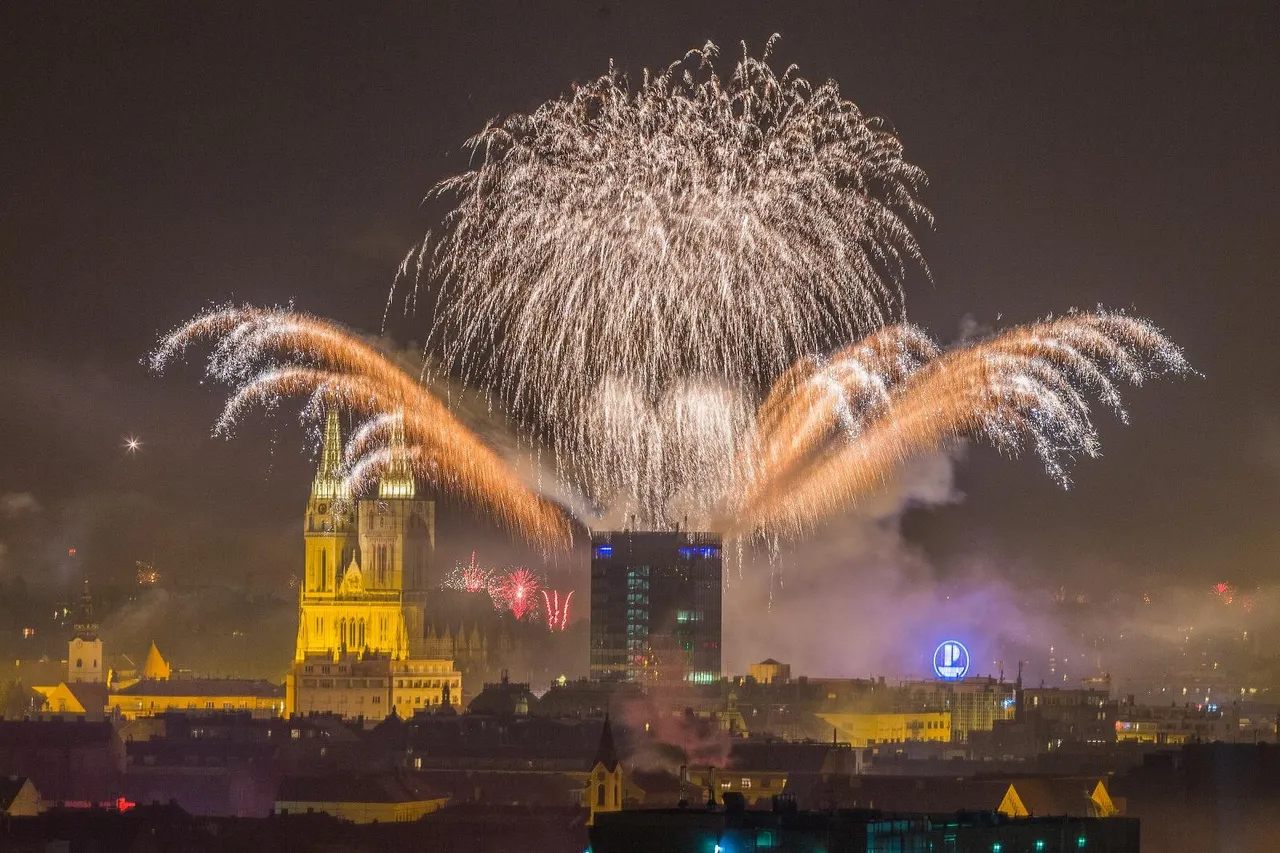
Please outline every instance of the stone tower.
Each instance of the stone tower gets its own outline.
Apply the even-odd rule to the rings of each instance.
[[[73,626],[75,633],[69,644],[67,665],[68,669],[67,683],[105,683],[103,660],[103,643],[98,634],[98,625],[94,616],[87,577],[83,587]]]
[[[394,422],[388,459],[376,499],[353,500],[342,479],[342,446],[337,412],[327,412],[320,462],[308,502],[305,526],[306,554],[295,661],[301,661],[308,656],[377,653],[401,660],[415,654],[423,642],[423,615],[426,603],[427,577],[434,545],[434,503],[418,499],[401,422]]]

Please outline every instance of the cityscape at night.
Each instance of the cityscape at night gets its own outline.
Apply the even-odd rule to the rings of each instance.
[[[1040,6],[872,3],[649,3],[559,1],[317,6],[9,6],[0,15],[5,140],[0,242],[0,851],[588,851],[967,853],[1275,851],[1280,835],[1280,360],[1266,354],[1276,313],[1280,9],[1264,3]]]

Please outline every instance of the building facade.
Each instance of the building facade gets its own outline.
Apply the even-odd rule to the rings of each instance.
[[[435,541],[434,502],[419,499],[400,424],[393,424],[388,464],[378,485],[376,498],[353,500],[342,477],[342,445],[337,412],[328,411],[320,462],[308,502],[304,525],[305,563],[300,592],[298,633],[292,670],[287,680],[286,705],[289,713],[333,712],[348,717],[382,718],[395,710],[409,716],[419,707],[461,702],[461,678],[450,659],[438,658],[424,628]]]
[[[308,502],[305,523],[305,569],[301,584],[299,624],[294,658],[297,663],[311,655],[371,652],[402,658],[421,653],[425,607],[434,543],[434,502],[417,499],[416,484],[405,453],[401,428],[395,427],[391,443],[391,461],[379,484],[377,498],[352,501],[341,475],[341,439],[337,412],[331,409],[327,417],[320,463]]]
[[[722,540],[718,534],[674,531],[641,532],[617,531],[592,534],[590,671],[593,679],[658,683],[711,683],[721,679]]]

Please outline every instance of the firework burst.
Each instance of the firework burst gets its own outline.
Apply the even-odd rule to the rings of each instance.
[[[488,591],[495,580],[495,573],[493,569],[477,564],[476,552],[472,551],[469,562],[465,564],[459,563],[447,576],[444,582],[445,587],[453,590],[473,594]]]
[[[496,610],[510,612],[516,620],[521,620],[527,615],[532,615],[537,610],[537,598],[540,582],[535,574],[524,568],[517,568],[497,576],[493,583],[488,589]]]
[[[778,76],[767,61],[772,39],[761,59],[745,54],[725,78],[713,66],[719,50],[710,43],[634,86],[616,69],[535,110],[489,126],[468,142],[479,162],[475,169],[439,183],[433,192],[457,201],[427,269],[443,282],[434,335],[449,363],[467,377],[501,390],[518,410],[541,423],[566,453],[576,454],[582,416],[604,382],[616,383],[649,406],[689,379],[713,377],[731,386],[755,387],[786,369],[797,357],[883,323],[900,301],[902,278],[909,263],[920,258],[909,224],[929,216],[916,197],[925,175],[905,160],[899,139],[841,95],[834,81],[816,86],[790,69]]]
[[[570,605],[573,594],[572,590],[566,593],[562,601],[559,591],[543,589],[541,592],[548,629],[553,632],[566,630],[570,613]]]

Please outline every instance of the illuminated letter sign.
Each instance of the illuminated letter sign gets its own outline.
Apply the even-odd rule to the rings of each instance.
[[[936,676],[943,680],[959,680],[967,674],[970,666],[970,656],[966,647],[958,641],[948,640],[941,643],[935,650],[933,657],[933,669]]]

